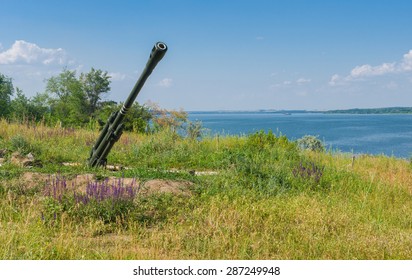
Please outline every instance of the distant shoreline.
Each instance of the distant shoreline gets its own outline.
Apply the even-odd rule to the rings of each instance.
[[[212,114],[249,113],[263,113],[284,114],[286,115],[302,113],[312,113],[335,114],[412,114],[412,107],[385,107],[381,108],[354,108],[350,109],[328,110],[276,110],[272,109],[250,110],[198,110],[188,111],[189,114]]]
[[[333,110],[325,111],[324,113],[336,114],[336,113],[357,114],[412,114],[412,107],[385,107],[383,108],[374,108],[362,109],[358,108],[342,110]]]

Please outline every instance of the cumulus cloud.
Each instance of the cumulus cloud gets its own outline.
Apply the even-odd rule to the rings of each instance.
[[[304,84],[312,82],[311,81],[311,79],[304,78],[300,78],[295,82],[300,85]]]
[[[376,66],[372,66],[367,64],[359,66],[357,66],[353,69],[351,71],[349,77],[356,78],[364,77],[373,76],[383,75],[388,73],[392,73],[396,71],[396,64],[394,63],[383,63],[383,64]]]
[[[329,85],[334,86],[338,84],[342,79],[341,78],[338,74],[334,74],[331,78],[329,82]]]
[[[116,72],[112,72],[107,74],[111,77],[112,82],[113,81],[121,81],[125,80],[127,76],[125,76],[127,75],[122,73]]]
[[[16,40],[14,44],[8,49],[4,51],[0,52],[0,64],[6,65],[25,64],[32,64],[55,65],[63,65],[71,63],[68,59],[66,52],[61,48],[54,49],[50,48],[42,48],[37,45],[33,43],[27,42],[23,40]]]
[[[412,69],[412,51],[411,49],[408,53],[403,56],[403,60],[400,67],[404,70],[402,71],[411,71]]]
[[[343,77],[336,74],[333,75],[330,80],[329,83],[330,86],[340,85],[350,81],[357,80],[364,78],[384,75],[392,73],[402,73],[407,72],[412,70],[412,49],[409,52],[403,55],[403,59],[399,62],[383,63],[377,66],[373,66],[368,64],[360,65],[355,67],[350,71],[349,75]]]
[[[158,86],[162,87],[167,88],[171,87],[173,83],[173,80],[170,78],[165,78],[161,80],[158,84]]]

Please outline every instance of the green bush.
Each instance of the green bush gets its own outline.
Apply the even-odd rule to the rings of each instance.
[[[305,136],[297,140],[297,143],[300,149],[301,148],[303,150],[308,150],[317,152],[321,152],[325,151],[325,148],[323,143],[317,136],[309,135],[305,135]]]
[[[31,150],[31,146],[29,142],[21,135],[14,135],[10,140],[10,145],[13,151],[17,151],[21,153],[26,154],[30,152]]]

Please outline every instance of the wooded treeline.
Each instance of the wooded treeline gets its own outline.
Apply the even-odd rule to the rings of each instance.
[[[32,121],[37,122],[41,121],[49,125],[60,125],[66,127],[94,127],[98,124],[102,125],[113,112],[120,110],[122,104],[109,100],[104,100],[105,95],[110,91],[110,76],[107,71],[91,68],[90,72],[77,74],[75,70],[63,69],[61,73],[46,80],[45,90],[32,97],[27,97],[20,88],[13,86],[12,78],[0,73],[0,118],[5,118],[11,121]],[[142,105],[135,102],[128,112],[125,122],[125,130],[146,133],[166,128],[176,131],[183,129],[188,136],[196,138],[200,135],[201,123],[190,123],[187,113],[182,110],[164,110],[154,103]]]

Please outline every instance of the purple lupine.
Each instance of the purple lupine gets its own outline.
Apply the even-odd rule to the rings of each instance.
[[[53,197],[57,201],[61,202],[64,196],[72,191],[73,196],[76,203],[88,204],[92,200],[100,202],[108,199],[115,200],[133,200],[136,195],[135,184],[136,180],[134,178],[130,185],[125,186],[123,179],[118,179],[111,183],[108,178],[103,181],[88,181],[85,194],[75,192],[75,185],[73,181],[70,189],[68,188],[66,178],[59,176],[53,178],[50,178],[48,182],[46,182],[46,187],[44,192],[45,196]]]
[[[318,183],[323,175],[324,167],[319,167],[312,162],[308,165],[304,165],[301,161],[299,165],[299,166],[293,169],[292,174],[296,177],[298,176],[304,178],[312,178]]]

